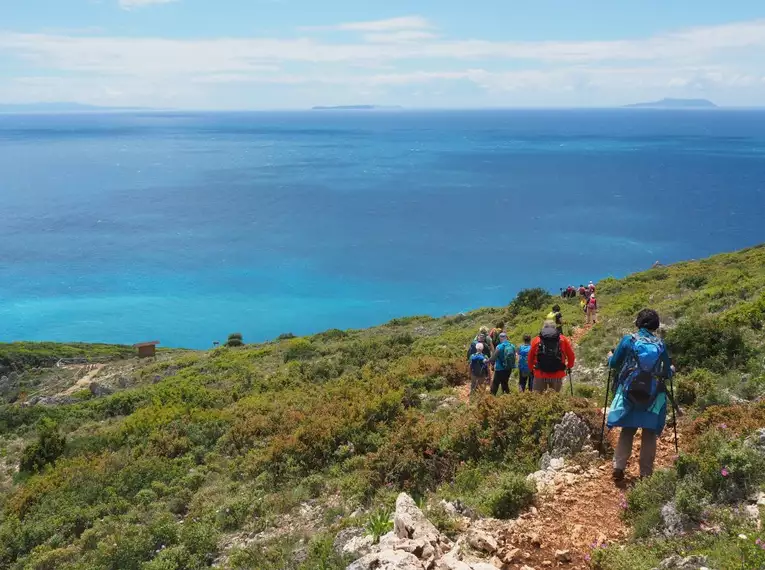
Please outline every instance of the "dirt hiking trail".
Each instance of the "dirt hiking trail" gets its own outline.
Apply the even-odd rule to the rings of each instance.
[[[572,485],[560,484],[556,486],[553,493],[539,498],[537,507],[524,514],[518,522],[503,532],[497,538],[509,545],[519,549],[522,562],[507,568],[519,569],[526,565],[536,569],[547,568],[591,569],[589,560],[592,550],[600,545],[619,543],[627,539],[630,531],[621,518],[626,502],[625,493],[638,480],[637,459],[640,448],[640,438],[636,437],[632,459],[628,467],[626,479],[617,486],[611,478],[611,462],[602,459],[598,461],[594,470],[589,470]],[[662,434],[657,451],[656,470],[671,465],[675,456],[674,436],[670,428]],[[569,551],[570,562],[556,561],[556,552]],[[618,429],[609,434],[610,443],[615,444]],[[594,471],[595,477],[587,477]]]
[[[87,389],[92,382],[105,366],[104,364],[94,364],[81,367],[86,374],[73,385],[63,392],[61,395],[68,396],[72,395],[81,390]]]

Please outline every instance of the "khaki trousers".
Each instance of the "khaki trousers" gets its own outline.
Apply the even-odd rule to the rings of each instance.
[[[639,461],[640,473],[640,477],[645,477],[650,476],[653,472],[655,458],[657,447],[657,433],[651,430],[641,429],[641,445]],[[621,432],[615,452],[614,459],[614,468],[624,470],[632,453],[633,441],[638,428],[621,428]]]

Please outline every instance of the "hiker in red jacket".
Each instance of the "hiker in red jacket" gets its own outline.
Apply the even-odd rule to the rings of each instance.
[[[567,371],[574,367],[575,359],[575,354],[570,340],[558,331],[554,321],[546,321],[539,336],[533,339],[528,357],[529,368],[533,371],[534,379],[533,391],[538,392],[543,392],[550,389],[560,393]]]

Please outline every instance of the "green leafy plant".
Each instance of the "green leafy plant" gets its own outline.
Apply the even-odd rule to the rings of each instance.
[[[389,532],[393,529],[392,512],[390,509],[380,508],[369,515],[365,528],[366,528],[367,532],[372,538],[374,544],[378,544],[381,537]]]

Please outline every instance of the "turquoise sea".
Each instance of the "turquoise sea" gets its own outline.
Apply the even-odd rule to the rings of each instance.
[[[508,302],[521,287],[542,286],[550,289],[647,268],[657,259],[665,263],[748,246],[765,240],[765,111],[616,110],[238,113],[165,113],[0,115],[0,340],[133,342],[157,339],[167,346],[206,347],[238,330],[250,341],[262,341],[288,331],[301,335],[329,328],[364,327],[409,314],[443,315]]]

